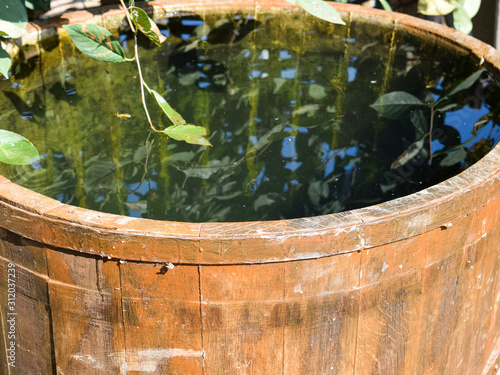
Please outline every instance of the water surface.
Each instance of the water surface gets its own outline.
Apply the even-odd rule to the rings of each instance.
[[[327,214],[367,206],[410,194],[458,174],[491,150],[500,137],[499,114],[500,92],[494,78],[487,71],[470,88],[452,97],[447,111],[433,115],[432,162],[429,141],[430,110],[411,110],[399,119],[384,118],[370,106],[382,95],[395,91],[405,91],[428,103],[437,100],[481,67],[477,60],[432,41],[417,40],[399,31],[353,22],[347,27],[335,26],[306,16],[242,15],[213,15],[176,17],[159,25],[168,39],[161,48],[154,48],[146,39],[139,39],[144,76],[150,87],[161,93],[188,122],[206,127],[213,147],[193,146],[150,133],[142,108],[134,63],[112,64],[98,62],[82,56],[67,39],[45,44],[41,55],[31,59],[26,52],[15,64],[13,79],[0,81],[0,127],[25,135],[40,149],[41,161],[25,167],[0,165],[0,173],[17,183],[65,203],[110,213],[155,219],[195,222],[287,219]],[[401,155],[420,139],[425,139],[423,149],[401,164]],[[153,120],[159,129],[169,125],[151,102]],[[130,57],[133,50],[131,38],[124,31],[119,38]],[[122,119],[116,114],[130,114],[130,119]]]

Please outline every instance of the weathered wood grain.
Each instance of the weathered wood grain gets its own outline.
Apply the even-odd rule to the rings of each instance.
[[[202,343],[198,270],[196,266],[177,266],[171,270],[162,265],[130,263],[120,264],[121,302],[123,310],[123,319],[126,353],[127,373],[132,374],[154,373],[175,374],[202,374],[204,353]]]
[[[244,265],[221,267],[208,267],[200,266],[201,310],[203,321],[203,346],[205,353],[205,362],[204,373],[235,374],[257,374],[274,373],[278,374],[283,372],[283,357],[284,327],[293,320],[293,313],[284,300],[284,264],[277,263],[251,266]],[[258,353],[266,353],[264,357]]]
[[[313,262],[291,262],[285,264],[285,297],[287,309],[290,309],[288,321],[284,328],[284,374],[354,374],[356,355],[356,333],[358,329],[360,302],[360,275],[361,253],[356,253],[319,259]]]
[[[19,237],[0,228],[0,300],[1,312],[0,316],[2,320],[0,327],[1,333],[0,348],[2,355],[0,362],[1,373],[10,375],[19,374],[52,374],[54,369],[53,354],[53,346],[51,340],[51,318],[47,312],[50,311],[50,303],[48,299],[47,278],[47,265],[42,245]],[[10,345],[9,326],[6,319],[15,318],[15,341],[17,345],[16,354],[16,368],[6,366],[8,362],[4,356]],[[12,312],[17,315],[8,315],[12,311],[8,309],[7,269],[9,263],[13,263],[15,267],[15,310]]]
[[[58,373],[69,374],[101,374],[118,373],[125,362],[125,352],[120,298],[116,298],[116,288],[120,288],[117,262],[108,262],[88,256],[77,256],[63,252],[46,249],[48,266],[50,307],[54,347],[54,355]]]
[[[494,375],[500,364],[500,154],[499,146],[462,174],[410,196],[358,210],[312,218],[265,222],[196,224],[153,221],[99,213],[65,205],[29,191],[0,177],[0,258],[1,352],[6,353],[6,268],[9,261],[17,265],[17,368],[8,368],[5,355],[0,356],[0,374],[272,374]],[[432,45],[454,44],[498,74],[500,69],[500,53],[453,31],[404,16],[339,4],[338,9],[353,22],[364,22],[366,34],[384,24],[398,34],[400,29],[427,38]],[[216,0],[209,3],[217,11],[229,7],[266,9],[275,13],[292,6],[277,0],[240,1]],[[146,7],[154,14],[164,14],[182,8],[189,11],[210,5],[205,1],[185,0],[174,2],[151,2]],[[123,13],[112,7],[105,15],[80,12],[72,16],[71,23],[89,19],[98,24],[116,25]]]

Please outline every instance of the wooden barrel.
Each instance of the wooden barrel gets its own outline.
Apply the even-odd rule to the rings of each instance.
[[[1,350],[0,373],[5,374],[204,374],[468,374],[494,374],[500,349],[500,230],[500,150],[498,146],[477,163],[459,175],[420,192],[379,205],[325,216],[280,221],[196,224],[147,220],[106,214],[69,206],[32,192],[0,177],[0,252]],[[497,73],[500,68],[500,54],[490,47],[452,30],[409,17],[352,6],[334,5],[346,16],[378,25],[392,23],[423,37],[440,39],[481,59],[488,68]],[[153,3],[154,14],[204,6],[251,7],[291,7],[286,2],[262,1],[193,1]],[[105,23],[116,23],[117,9],[98,15],[82,11],[68,18],[75,23],[91,16]]]

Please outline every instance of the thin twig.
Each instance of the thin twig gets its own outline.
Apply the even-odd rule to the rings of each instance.
[[[142,75],[142,71],[139,58],[138,48],[137,31],[134,27],[128,11],[128,9],[125,5],[123,0],[120,0],[121,4],[124,8],[126,13],[126,17],[134,35],[134,58],[137,65],[140,83],[141,95],[142,104],[150,127],[154,132],[159,132],[153,125],[149,112],[146,105],[144,87],[146,84],[144,80]]]
[[[434,105],[433,105],[430,107],[431,111],[430,125],[429,132],[429,152],[430,154],[429,165],[432,165],[433,154],[432,141],[433,141],[432,136],[433,127],[434,117]]]
[[[144,167],[144,171],[142,176],[141,181],[137,187],[133,190],[132,191],[127,193],[128,195],[133,194],[135,194],[140,188],[145,180],[145,178],[148,172],[148,166],[149,156],[153,146],[154,138],[149,145],[149,142],[148,144],[151,134],[153,133],[149,133],[147,138],[146,141],[146,155]]]
[[[142,104],[145,111],[150,128],[155,132],[159,132],[153,125],[146,105],[144,87],[146,84],[143,79],[141,67],[138,54],[137,33],[134,34],[135,44],[135,57],[138,69],[139,76],[140,82],[141,94]]]
[[[125,5],[123,0],[120,0],[120,2],[125,12],[126,16],[128,22],[132,32],[135,34],[136,32],[135,28],[129,16],[128,9]]]

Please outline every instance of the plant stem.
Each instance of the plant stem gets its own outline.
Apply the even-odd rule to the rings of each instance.
[[[134,26],[129,14],[128,9],[125,5],[123,0],[120,0],[120,2],[125,11],[127,20],[132,31],[134,35],[134,58],[137,65],[140,83],[141,95],[142,104],[150,127],[154,132],[159,132],[153,125],[151,119],[146,103],[145,99],[144,86],[147,86],[144,80],[142,75],[142,71],[139,58],[138,48],[137,31]]]
[[[134,33],[135,47],[135,57],[138,69],[140,83],[142,104],[145,111],[150,128],[155,132],[159,132],[153,125],[150,116],[149,111],[148,111],[145,99],[144,86],[146,86],[146,84],[143,79],[141,67],[139,59],[138,50],[137,37],[137,33]]]
[[[125,5],[123,0],[120,0],[120,2],[126,14],[126,17],[132,32],[135,34],[136,34],[136,31],[134,26],[129,16],[128,9],[126,5]]]
[[[433,104],[430,108],[431,112],[430,124],[429,131],[429,150],[430,156],[429,161],[429,165],[432,165],[433,151],[432,144],[433,138],[432,140],[432,135],[434,119],[434,106]]]

